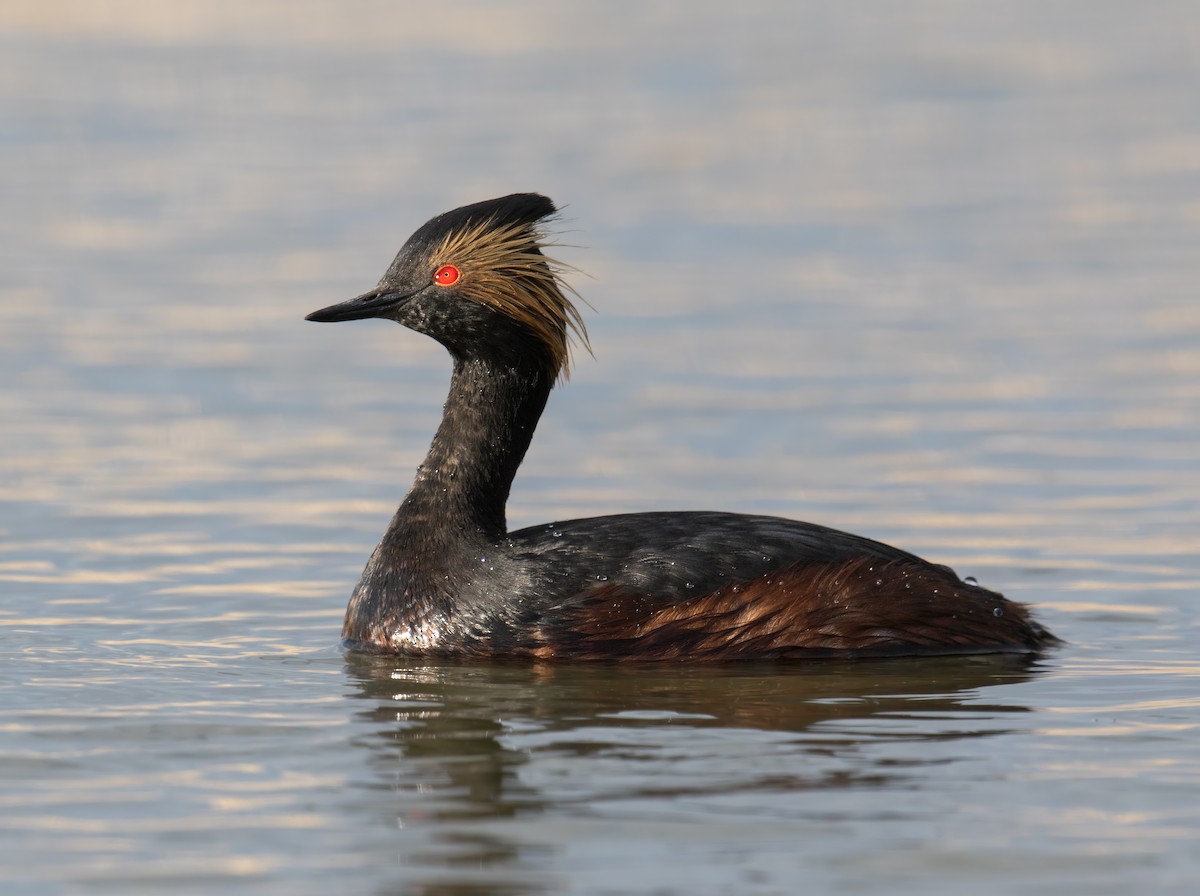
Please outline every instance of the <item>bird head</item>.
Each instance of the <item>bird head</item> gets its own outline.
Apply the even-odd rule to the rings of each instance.
[[[457,359],[488,356],[507,364],[539,359],[552,375],[566,377],[569,367],[569,344],[572,338],[588,349],[586,329],[580,315],[563,290],[574,292],[560,277],[564,266],[543,254],[545,221],[557,211],[550,198],[527,192],[464,206],[432,218],[410,236],[377,286],[363,295],[309,314],[307,321],[331,322],[376,317],[390,319],[441,341]]]

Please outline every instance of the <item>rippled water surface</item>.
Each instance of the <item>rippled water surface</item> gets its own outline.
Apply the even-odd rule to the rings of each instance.
[[[1200,302],[1200,14],[1193,3],[749,3],[89,3],[65,1],[0,9],[0,379],[0,870],[7,894],[172,892],[469,894],[1190,893],[1200,873]],[[594,349],[555,396],[513,494],[512,525],[621,510],[711,507],[807,518],[903,545],[1030,603],[1068,644],[1036,661],[965,659],[716,668],[432,664],[345,656],[336,640],[346,597],[436,427],[449,367],[439,346],[380,321],[316,327],[303,314],[371,287],[407,234],[436,211],[527,188],[565,203],[561,257],[577,267]]]

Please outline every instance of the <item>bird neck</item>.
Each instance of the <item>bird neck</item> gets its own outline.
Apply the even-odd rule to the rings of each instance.
[[[481,536],[486,540],[502,539],[507,532],[505,510],[512,482],[527,450],[554,382],[554,376],[540,365],[508,365],[477,358],[456,358],[450,389],[439,428],[393,525],[404,530],[416,525],[426,535],[436,530],[457,537]]]

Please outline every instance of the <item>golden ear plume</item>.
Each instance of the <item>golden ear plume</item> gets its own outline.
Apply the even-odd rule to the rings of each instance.
[[[434,266],[451,263],[459,267],[463,275],[459,290],[464,297],[502,313],[526,327],[548,349],[557,374],[563,380],[569,377],[570,356],[569,343],[573,341],[591,353],[586,327],[578,310],[564,294],[564,290],[578,298],[582,298],[563,278],[563,274],[574,269],[541,253],[544,235],[538,228],[522,223],[496,227],[491,220],[484,220],[447,235],[434,253]]]

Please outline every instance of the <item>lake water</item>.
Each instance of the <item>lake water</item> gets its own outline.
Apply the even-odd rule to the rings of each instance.
[[[1193,893],[1200,868],[1200,11],[1193,2],[825,3],[169,3],[7,2],[0,11],[0,378],[0,873],[6,893],[772,894],[815,893]],[[1066,645],[1032,662],[990,658],[714,668],[427,663],[346,656],[337,643],[344,602],[436,427],[450,365],[435,343],[379,321],[316,327],[303,314],[372,287],[407,234],[435,212],[516,190],[541,190],[565,205],[562,259],[577,266],[594,348],[555,395],[512,495],[512,525],[625,510],[711,508],[802,517],[900,544],[1033,605]]]

